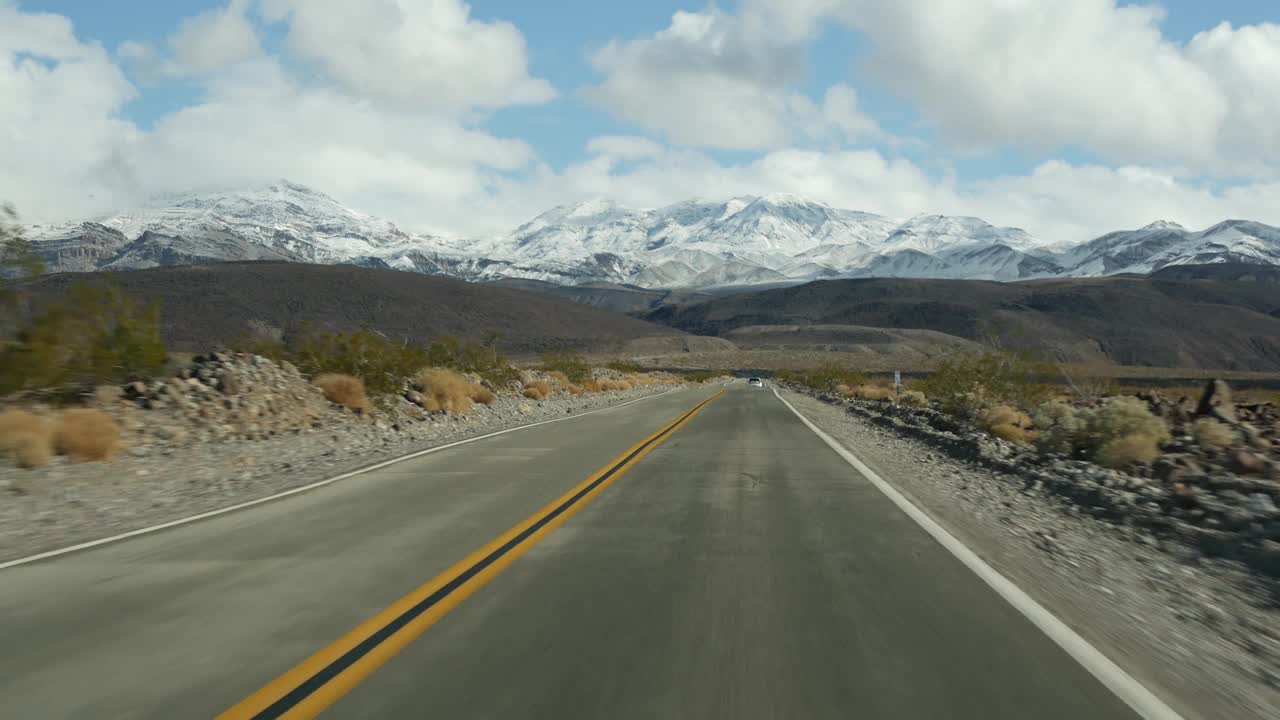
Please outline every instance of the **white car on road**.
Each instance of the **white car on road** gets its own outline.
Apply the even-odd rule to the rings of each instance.
[[[759,387],[763,387],[764,385],[763,380],[757,377],[753,377],[748,380],[748,386]]]

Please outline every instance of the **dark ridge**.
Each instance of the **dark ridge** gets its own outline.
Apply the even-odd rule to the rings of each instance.
[[[366,326],[396,338],[425,341],[443,334],[482,342],[491,333],[499,333],[498,346],[511,353],[534,353],[561,347],[603,352],[620,348],[628,341],[645,337],[683,335],[679,331],[545,294],[400,271],[342,265],[315,265],[275,262],[234,262],[205,265],[156,268],[119,273],[67,273],[43,276],[24,283],[31,291],[35,306],[62,297],[73,282],[113,283],[136,298],[160,301],[165,338],[174,351],[201,351],[232,341],[244,333],[248,320],[261,320],[291,333],[307,322],[328,330],[347,331]]]

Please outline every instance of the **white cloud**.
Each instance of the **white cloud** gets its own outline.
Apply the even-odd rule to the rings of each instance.
[[[212,72],[233,64],[254,58],[262,53],[256,29],[247,16],[249,0],[230,0],[226,6],[210,10],[182,20],[176,32],[170,36],[168,43],[176,64],[175,71],[200,73]]]
[[[1274,24],[1234,29],[1225,24],[1196,37],[1185,47],[1162,34],[1163,11],[1157,6],[1118,5],[1116,0],[902,0],[748,0],[745,12],[771,12],[791,27],[806,28],[832,17],[864,32],[874,45],[868,66],[885,87],[911,101],[924,120],[956,146],[976,150],[1009,145],[1044,152],[1066,147],[1084,147],[1113,162],[1179,163],[1194,170],[1218,174],[1265,173],[1280,164],[1280,124],[1275,123],[1280,82],[1280,32]]]
[[[350,94],[418,109],[453,113],[545,102],[555,97],[555,91],[547,81],[529,76],[527,50],[522,33],[508,22],[483,22],[470,18],[470,8],[460,0],[261,0],[263,16],[273,21],[289,21],[287,44],[292,54],[314,63]]]
[[[675,12],[668,27],[653,35],[627,41],[614,41],[590,54],[591,64],[605,76],[601,84],[585,89],[584,96],[619,119],[665,135],[672,142],[683,145],[752,150],[782,147],[800,137],[827,137],[836,132],[862,136],[876,129],[875,122],[857,110],[854,90],[844,85],[830,90],[822,108],[789,88],[806,73],[807,40],[815,28],[804,22],[777,18],[765,8],[732,14],[713,8],[703,12]]]
[[[634,159],[654,157],[661,155],[666,150],[661,144],[648,138],[635,136],[602,136],[590,140],[587,145],[587,152],[594,154],[611,156],[623,159]]]
[[[14,203],[26,217],[68,217],[117,205],[126,196],[120,192],[124,169],[120,158],[140,134],[132,124],[119,118],[119,109],[135,95],[135,90],[102,47],[78,40],[69,21],[58,15],[20,12],[8,2],[0,2],[0,199]]]

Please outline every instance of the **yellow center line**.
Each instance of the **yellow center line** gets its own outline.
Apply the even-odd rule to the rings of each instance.
[[[631,447],[556,500],[497,537],[418,588],[218,716],[217,720],[264,720],[268,718],[312,718],[337,701],[463,601],[580,510],[649,453],[695,417],[707,405],[724,394],[723,389]]]

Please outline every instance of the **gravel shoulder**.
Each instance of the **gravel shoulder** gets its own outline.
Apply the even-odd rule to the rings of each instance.
[[[1187,718],[1259,720],[1276,717],[1280,702],[1280,610],[1267,584],[1235,563],[1208,559],[1177,544],[1163,542],[1137,530],[1089,517],[1058,497],[1029,487],[1021,480],[951,458],[921,442],[858,418],[840,407],[801,393],[783,391],[784,397],[998,570],[1017,584]]]
[[[466,416],[438,414],[417,421],[397,423],[348,415],[319,427],[262,439],[137,445],[110,462],[71,464],[62,459],[34,471],[0,464],[0,562],[115,535],[273,495],[413,452],[501,430],[605,408],[671,390],[670,386],[648,386],[631,390],[579,396],[562,395],[540,402],[502,394],[493,405],[478,405]]]

